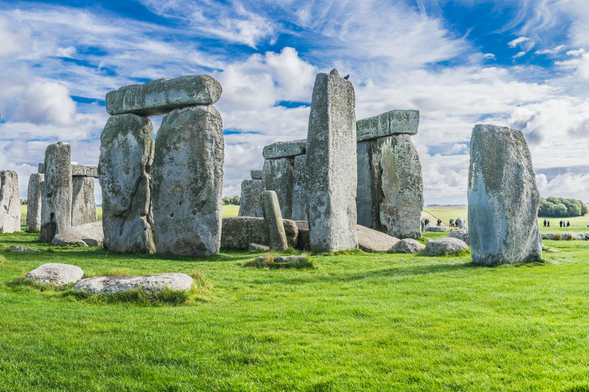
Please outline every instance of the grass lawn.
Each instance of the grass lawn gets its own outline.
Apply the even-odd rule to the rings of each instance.
[[[0,277],[0,391],[452,391],[589,391],[587,372],[589,360],[589,241],[544,241],[550,247],[562,250],[558,253],[545,252],[546,264],[489,268],[469,265],[469,256],[453,257],[384,254],[318,255],[310,257],[321,267],[313,270],[276,270],[245,268],[240,265],[258,254],[226,251],[208,258],[108,253],[98,248],[59,248],[33,242],[37,234],[0,234],[1,250],[11,245],[29,246],[44,250],[41,254],[1,252]],[[89,275],[105,274],[114,275],[197,271],[202,288],[197,297],[186,305],[145,306],[133,303],[108,304],[14,283],[17,278],[45,262],[75,263]]]

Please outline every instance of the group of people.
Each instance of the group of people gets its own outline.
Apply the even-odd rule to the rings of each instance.
[[[430,221],[428,218],[425,218],[423,222],[425,227],[426,226],[429,225]],[[437,226],[441,226],[442,222],[439,218],[436,223],[437,223]]]
[[[562,220],[559,223],[560,227],[570,227],[570,221],[566,221]],[[544,227],[550,227],[550,221],[549,221],[545,219],[544,222]]]
[[[457,225],[458,217],[456,220],[452,219],[449,220],[449,226],[452,227],[457,227]]]

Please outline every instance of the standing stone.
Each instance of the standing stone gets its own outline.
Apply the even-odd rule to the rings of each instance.
[[[251,170],[250,175],[251,173],[251,179],[258,179],[262,180],[263,178],[263,170]]]
[[[259,179],[254,179],[250,180],[243,180],[241,186],[241,193],[240,206],[238,216],[260,217],[262,211],[258,211],[260,208],[260,194],[262,191],[262,181]]]
[[[155,246],[153,240],[153,222],[151,209],[150,172],[154,151],[153,130],[151,122],[148,118],[130,114],[111,116],[107,122],[101,136],[100,158],[98,169],[99,179],[102,190],[103,224],[105,240],[105,248],[116,252],[155,252]]]
[[[19,232],[20,230],[21,211],[20,204],[20,197],[17,172],[11,171],[0,171],[0,233],[6,233]]]
[[[283,221],[280,210],[279,202],[276,193],[273,191],[263,191],[261,194],[261,199],[264,218],[268,229],[270,244],[270,248],[279,251],[283,251],[287,249],[288,245]]]
[[[292,219],[292,201],[293,179],[294,170],[293,165],[293,158],[280,158],[278,159],[266,159],[264,163],[263,172],[263,184],[264,190],[272,190],[276,192],[281,209],[282,216],[286,219]]]
[[[456,225],[457,227],[462,229],[467,227],[465,222],[464,218],[460,217],[456,219]]]
[[[45,155],[45,178],[43,190],[41,226],[41,231],[40,240],[46,242],[51,242],[55,234],[62,232],[71,226],[72,196],[72,178],[71,155],[71,146],[60,142],[48,146]]]
[[[220,248],[222,219],[222,198],[224,150],[223,128],[221,116],[213,106],[195,106],[174,110],[164,118],[157,135],[153,168],[153,205],[157,252],[202,256],[207,256],[218,253]]]
[[[380,156],[380,170],[381,174],[380,185],[383,197],[380,207],[380,220],[389,235],[399,238],[421,238],[421,214],[424,202],[423,193],[423,184],[418,154],[408,134],[401,134],[377,139]]]
[[[351,82],[340,77],[335,69],[329,74],[321,73],[317,75],[314,87],[309,122],[307,144],[307,192],[311,250],[316,251],[334,251],[358,248],[356,224],[357,220],[356,205],[357,175],[355,95]]]
[[[539,231],[537,216],[540,203],[540,197],[536,184],[531,155],[523,135],[520,131],[492,125],[476,125],[472,133],[468,188],[468,201],[469,235],[473,263],[489,265],[496,263],[520,263],[533,261],[542,256],[542,243]]]
[[[94,193],[94,177],[88,177],[74,176],[72,182],[72,210],[71,214],[72,226],[77,226],[89,223],[97,222],[96,203]]]
[[[380,186],[380,163],[381,155],[375,140],[357,142],[357,193],[356,200],[358,224],[379,231],[387,231],[383,227],[380,220],[380,205],[383,200],[383,192]]]
[[[29,179],[27,197],[27,212],[26,223],[28,227],[28,231],[39,231],[41,227],[42,192],[42,186],[44,186],[44,174],[32,174]]]
[[[308,219],[306,207],[307,203],[306,180],[306,155],[299,155],[294,158],[293,175],[292,205],[292,220],[299,221],[307,221]]]

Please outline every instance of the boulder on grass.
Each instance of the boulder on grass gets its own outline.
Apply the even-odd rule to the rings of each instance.
[[[468,245],[463,241],[459,239],[455,238],[447,237],[443,237],[427,242],[425,249],[425,254],[429,256],[435,256],[440,255],[446,253],[451,253],[456,252],[462,250],[468,250]]]
[[[142,276],[104,277],[96,277],[84,279],[77,283],[71,290],[85,291],[91,294],[98,294],[105,293],[109,294],[132,291],[141,288],[148,292],[157,292],[166,288],[178,291],[188,291],[192,288],[193,279],[188,275],[181,273],[167,273],[163,274],[157,274]]]
[[[425,245],[413,239],[407,238],[401,240],[395,244],[392,249],[392,253],[409,253],[414,254],[419,252],[424,249],[425,249]]]
[[[71,227],[55,235],[52,241],[52,245],[65,246],[75,245],[76,243],[82,246],[104,246],[104,235],[102,221],[90,223],[82,225]]]
[[[390,251],[399,242],[398,238],[390,236],[382,232],[365,227],[366,226],[357,225],[357,231],[358,247],[365,252],[381,252]]]
[[[269,245],[270,241],[267,226],[264,218],[252,217],[232,217],[223,219],[221,238],[221,248],[248,249],[250,244],[254,243],[264,245]],[[283,223],[286,234],[288,246],[296,247],[298,239],[298,230],[294,221],[284,219]]]
[[[431,226],[427,225],[425,229],[426,232],[448,232],[452,230],[452,228],[445,226]]]
[[[18,252],[40,252],[40,250],[26,247],[12,246],[10,246],[11,251]]]
[[[455,238],[457,238],[463,241],[469,245],[470,245],[469,232],[467,228],[465,229],[460,229],[451,231],[448,235],[448,237]]]
[[[58,286],[62,286],[67,284],[76,282],[82,278],[84,274],[82,269],[74,265],[54,263],[46,263],[25,275],[27,279],[31,279],[37,283],[42,284],[54,284]]]

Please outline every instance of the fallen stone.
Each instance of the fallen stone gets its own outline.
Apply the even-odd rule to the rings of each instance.
[[[224,144],[222,118],[214,106],[193,106],[182,109],[175,109],[162,120],[155,144],[155,157],[152,168],[152,195],[156,248],[158,253],[170,252],[177,255],[209,256],[219,253],[221,241]]]
[[[72,203],[71,222],[72,226],[77,226],[98,221],[97,220],[96,203],[94,193],[94,178],[90,177],[73,177],[72,182]]]
[[[295,140],[297,141],[283,142],[278,142],[271,145],[265,146],[263,149],[263,157],[266,159],[274,159],[286,157],[293,157],[299,155],[304,155],[306,152],[306,140]]]
[[[98,170],[97,166],[72,165],[72,176],[78,176],[87,177],[98,178]]]
[[[274,262],[277,263],[291,263],[297,261],[303,260],[305,257],[306,256],[298,255],[292,255],[290,256],[281,256],[274,258]]]
[[[431,256],[435,256],[440,255],[444,253],[451,253],[456,252],[462,250],[468,250],[468,246],[465,242],[461,240],[456,238],[447,237],[443,237],[434,240],[428,241],[425,248],[425,254]]]
[[[292,219],[296,221],[306,221],[308,220],[306,207],[307,203],[306,180],[306,155],[299,155],[294,158],[293,173],[292,202]]]
[[[532,262],[542,255],[541,241],[537,217],[540,201],[540,195],[537,189],[531,155],[523,135],[520,131],[492,125],[476,125],[472,133],[468,187],[468,205],[469,231],[473,263],[488,265],[495,263],[515,263]]]
[[[241,194],[240,205],[239,209],[238,216],[245,216],[258,217],[262,216],[260,201],[260,194],[263,190],[262,181],[258,179],[253,179],[251,180],[243,180],[241,186]]]
[[[262,191],[261,196],[262,208],[269,235],[270,244],[270,248],[279,251],[284,251],[289,247],[286,238],[286,234],[277,197],[275,191]]]
[[[0,171],[0,233],[6,233],[19,232],[20,230],[21,211],[20,202],[20,196],[18,180],[18,176],[16,172],[12,171]]]
[[[425,231],[428,232],[448,232],[452,231],[452,228],[447,226],[433,226],[429,225],[425,227]]]
[[[15,252],[40,252],[40,250],[26,247],[12,246],[10,246],[10,249]]]
[[[46,242],[51,242],[55,234],[62,232],[71,226],[72,202],[72,179],[71,156],[71,145],[60,142],[48,146],[45,153],[45,178],[42,199],[41,227],[40,232],[40,240]]]
[[[27,214],[26,221],[29,231],[36,231],[40,230],[41,226],[42,194],[42,188],[44,185],[44,174],[32,174],[29,179],[27,197]]]
[[[188,275],[181,273],[166,273],[164,274],[155,274],[143,276],[105,277],[96,277],[84,279],[78,282],[71,290],[84,291],[93,294],[111,294],[136,290],[140,288],[147,292],[158,292],[166,288],[177,291],[190,291],[194,280]]]
[[[419,110],[393,110],[381,114],[377,116],[357,121],[356,123],[357,135],[357,140],[362,141],[399,134],[407,134],[412,135],[417,134],[420,117]]]
[[[263,178],[263,186],[264,190],[269,191],[271,190],[276,192],[281,210],[282,217],[285,219],[292,219],[292,198],[293,192],[294,160],[291,158],[280,158],[278,159],[269,159],[264,161]]]
[[[153,159],[154,149],[153,130],[151,122],[148,118],[130,114],[110,116],[101,135],[100,159],[98,168],[100,184],[102,189],[103,224],[106,249],[118,252],[155,252],[155,247],[153,239],[153,229],[151,193],[151,179],[150,172]]]
[[[252,179],[259,179],[259,180],[263,179],[263,170],[251,170],[250,174]]]
[[[248,248],[249,251],[260,252],[266,252],[270,250],[270,247],[268,246],[259,244],[251,243]]]
[[[82,269],[74,265],[54,263],[48,263],[40,266],[27,274],[25,278],[31,279],[37,283],[42,284],[54,284],[58,286],[62,286],[67,284],[76,282],[82,278],[84,274]]]
[[[419,252],[424,249],[425,249],[425,245],[413,239],[407,238],[408,239],[403,239],[393,246],[392,251],[394,253],[409,253],[414,254]]]
[[[378,231],[359,225],[357,225],[357,231],[358,247],[365,252],[384,252],[392,250],[395,245],[399,242],[399,239]]]
[[[209,75],[190,75],[172,79],[159,79],[143,84],[126,86],[106,94],[106,110],[111,115],[130,113],[146,116],[153,116],[168,113],[174,109],[197,105],[212,105],[220,99],[222,92],[221,84]]]
[[[460,217],[456,219],[456,226],[462,229],[463,229],[467,227],[465,222],[464,218]]]
[[[264,245],[269,245],[270,243],[267,226],[264,218],[252,217],[232,217],[223,219],[221,241],[221,248],[244,249],[248,249],[249,245],[253,243]],[[296,247],[298,240],[298,225],[296,233],[291,227],[298,224],[290,220],[283,219],[283,223],[285,227],[285,233],[287,237],[287,242],[289,246]]]
[[[102,222],[99,221],[71,227],[55,235],[51,243],[58,246],[69,246],[77,244],[84,246],[103,246],[105,238],[104,235]]]
[[[335,251],[358,248],[356,224],[357,220],[356,205],[357,175],[355,97],[354,89],[351,82],[339,76],[335,69],[328,74],[320,73],[315,78],[309,121],[307,144],[307,208],[311,247],[313,251]]]
[[[469,245],[470,245],[470,243],[469,232],[467,228],[465,229],[459,229],[451,231],[448,235],[448,237],[455,238],[457,238],[463,241]]]

